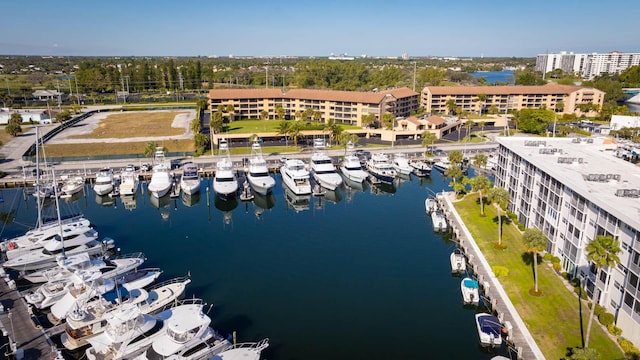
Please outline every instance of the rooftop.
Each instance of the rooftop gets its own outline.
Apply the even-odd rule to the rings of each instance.
[[[498,142],[538,168],[556,179],[575,192],[634,228],[640,230],[640,167],[613,156],[616,145],[611,143],[608,138],[551,138],[529,137],[497,137]]]
[[[382,102],[386,95],[390,95],[397,99],[419,95],[418,93],[405,87],[374,92],[352,91],[323,90],[311,89],[294,89],[284,92],[280,89],[214,89],[209,91],[209,98],[218,100],[237,99],[259,99],[270,98],[293,99],[315,100],[326,101],[337,101],[357,103],[361,103],[378,104]]]
[[[424,88],[425,92],[429,92],[434,95],[475,95],[479,94],[494,95],[520,95],[539,94],[543,95],[550,94],[568,94],[581,89],[588,89],[585,87],[568,85],[550,84],[535,86],[429,86]],[[600,90],[594,89],[592,90],[600,92]]]

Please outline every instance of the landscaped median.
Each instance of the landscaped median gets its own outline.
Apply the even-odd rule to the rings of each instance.
[[[530,259],[530,253],[523,241],[521,233],[514,224],[503,224],[503,247],[496,246],[498,234],[497,209],[492,206],[485,206],[486,216],[480,216],[480,207],[477,194],[472,194],[454,203],[455,207],[486,259],[493,269],[498,266],[508,270],[506,275],[498,275],[501,284],[544,355],[548,359],[562,359],[570,355],[570,349],[582,347],[582,331],[586,332],[589,314],[589,309],[565,284],[562,278],[549,266],[538,266],[539,288],[542,292],[542,296],[534,296],[529,293],[535,284],[532,264],[524,259]],[[591,332],[590,348],[596,349],[601,359],[623,359],[624,355],[618,346],[602,328],[596,324],[597,318]]]

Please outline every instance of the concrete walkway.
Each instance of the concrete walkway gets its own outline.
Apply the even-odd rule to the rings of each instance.
[[[518,359],[532,359],[541,360],[545,358],[499,281],[493,272],[490,265],[485,258],[468,229],[453,205],[452,200],[456,194],[451,192],[446,194],[438,193],[438,201],[447,215],[450,225],[459,241],[460,246],[468,258],[469,263],[483,288],[484,295],[493,311],[497,313],[503,325],[509,330],[508,343],[517,351]]]

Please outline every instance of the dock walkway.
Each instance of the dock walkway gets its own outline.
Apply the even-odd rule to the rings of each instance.
[[[451,200],[453,193],[440,193],[437,198],[440,205],[444,210],[454,234],[458,239],[461,248],[468,257],[468,261],[473,267],[473,271],[476,275],[484,291],[484,295],[490,308],[497,313],[501,322],[509,331],[507,342],[511,349],[515,350],[519,359],[528,359],[544,360],[545,358],[523,321],[480,250],[475,241],[454,207]]]
[[[0,279],[0,300],[2,307],[0,314],[0,326],[3,336],[8,336],[8,343],[2,347],[4,354],[11,355],[16,358],[29,359],[52,359],[61,358],[56,346],[51,340],[48,333],[41,326],[37,325],[24,299],[17,290],[11,288],[7,276]]]

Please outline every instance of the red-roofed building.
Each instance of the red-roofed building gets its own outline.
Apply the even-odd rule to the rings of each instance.
[[[419,94],[407,88],[398,88],[388,90],[373,92],[339,91],[329,90],[302,89],[294,89],[284,92],[279,89],[214,89],[209,91],[209,108],[215,112],[219,105],[227,106],[231,104],[234,108],[233,115],[235,119],[259,119],[263,111],[267,112],[269,119],[277,119],[276,106],[281,105],[285,112],[285,119],[293,119],[298,111],[304,112],[307,108],[320,112],[322,120],[334,119],[336,123],[344,123],[353,125],[362,126],[361,119],[363,115],[375,114],[379,122],[384,113],[389,112],[398,117],[408,116],[419,108]]]
[[[511,110],[520,110],[528,108],[538,109],[543,108],[556,111],[561,114],[570,114],[583,115],[579,108],[581,104],[595,104],[599,110],[603,105],[605,93],[595,88],[554,84],[548,84],[540,86],[430,86],[423,89],[421,95],[421,105],[428,113],[448,113],[447,101],[453,99],[458,107],[465,111],[473,113],[486,113],[493,104],[501,114]],[[594,116],[598,113],[592,110],[583,114],[589,116]],[[483,93],[486,97],[486,101],[479,101],[478,95]],[[558,103],[562,103],[562,109],[558,108]]]

